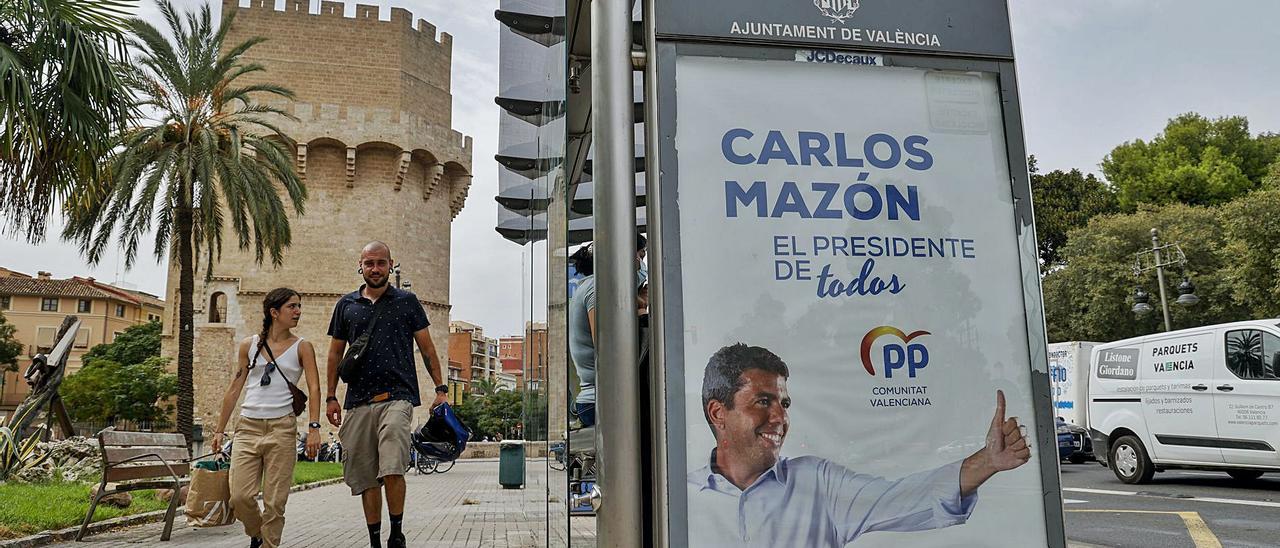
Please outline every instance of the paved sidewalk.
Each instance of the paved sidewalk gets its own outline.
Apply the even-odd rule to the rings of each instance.
[[[447,474],[407,475],[408,496],[404,528],[409,546],[415,548],[491,548],[564,547],[566,531],[572,523],[572,548],[596,548],[595,521],[592,517],[565,518],[563,497],[552,496],[547,504],[548,475],[541,461],[527,461],[525,490],[503,489],[497,484],[498,464],[496,460],[458,462]],[[288,506],[283,547],[356,548],[368,546],[359,500],[351,496],[345,483],[291,494]],[[158,541],[162,523],[155,523],[89,537],[82,543],[71,542],[52,545],[64,548],[107,548],[144,546],[201,547],[231,548],[249,546],[240,524],[208,529],[186,528],[184,518],[178,517],[170,544]],[[564,473],[551,471],[551,482],[564,489]],[[1069,542],[1069,548],[1104,548],[1094,545]],[[384,546],[389,527],[384,520],[383,532]]]
[[[404,529],[410,547],[503,548],[549,546],[565,546],[567,527],[563,497],[553,497],[550,506],[547,501],[547,473],[540,461],[527,461],[525,489],[503,489],[497,484],[498,461],[460,461],[446,474],[418,475],[412,472],[407,476],[408,492]],[[359,498],[351,496],[345,483],[291,494],[287,508],[283,547],[343,548],[368,546],[368,535],[364,525]],[[241,547],[249,544],[239,523],[224,527],[201,529],[186,527],[184,518],[178,517],[170,543],[161,543],[158,539],[163,524],[158,523],[87,537],[85,542],[54,544],[65,548],[92,547],[158,546]],[[574,545],[594,546],[594,519],[574,518]],[[383,542],[389,533],[384,502]],[[553,519],[548,520],[548,505],[553,511]],[[559,483],[565,480],[554,476],[553,481]]]

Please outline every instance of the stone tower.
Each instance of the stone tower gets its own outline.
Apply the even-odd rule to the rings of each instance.
[[[414,23],[409,11],[392,7],[389,21],[380,21],[378,6],[357,5],[354,18],[345,17],[342,2],[320,1],[319,13],[310,13],[310,0],[286,0],[284,11],[276,11],[273,0],[251,0],[250,7],[239,7],[237,0],[223,0],[222,16],[235,16],[226,43],[232,45],[256,36],[269,39],[250,50],[246,60],[264,65],[267,71],[250,76],[291,88],[296,100],[279,104],[297,119],[278,121],[283,131],[296,141],[296,165],[309,193],[303,217],[290,217],[293,241],[280,268],[256,264],[252,254],[237,250],[234,236],[224,235],[224,250],[207,283],[203,268],[197,272],[195,299],[195,417],[210,433],[215,426],[221,398],[234,372],[236,342],[261,329],[261,299],[272,288],[288,286],[302,293],[303,317],[296,333],[313,342],[320,370],[322,398],[328,345],[327,327],[336,299],[363,283],[356,271],[359,251],[371,239],[388,243],[405,279],[425,307],[442,364],[447,364],[451,223],[463,206],[471,183],[471,139],[451,129],[451,37],[422,19]],[[177,356],[177,306],[170,306],[164,329],[164,355]],[[420,387],[425,400],[431,399],[432,382],[419,362]],[[177,269],[171,268],[167,293],[171,303],[177,302]],[[416,410],[425,421],[425,407]]]

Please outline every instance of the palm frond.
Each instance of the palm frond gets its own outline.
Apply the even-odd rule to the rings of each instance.
[[[0,7],[6,18],[4,26],[21,30],[0,46],[0,182],[0,233],[19,234],[35,244],[43,239],[48,218],[57,204],[67,199],[80,184],[96,184],[112,133],[123,127],[129,116],[130,94],[118,74],[119,60],[125,57],[125,18],[133,0],[11,0]]]

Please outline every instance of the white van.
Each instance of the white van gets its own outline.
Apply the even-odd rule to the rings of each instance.
[[[1120,480],[1133,484],[1148,482],[1156,472],[1177,468],[1221,470],[1240,480],[1252,480],[1269,471],[1280,471],[1280,332],[1280,320],[1258,320],[1187,329],[1098,345],[1092,350],[1088,411],[1090,433],[1098,460],[1108,465]]]

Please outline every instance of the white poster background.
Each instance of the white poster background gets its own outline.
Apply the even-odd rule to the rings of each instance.
[[[860,536],[851,546],[1041,546],[1046,534],[1040,464],[1034,432],[1026,323],[998,89],[994,75],[904,68],[834,66],[776,60],[678,57],[676,63],[677,146],[683,302],[688,471],[705,466],[715,443],[701,408],[701,386],[707,359],[721,347],[739,342],[770,349],[789,365],[790,425],[782,456],[821,456],[855,471],[895,478],[960,460],[981,448],[994,413],[996,389],[1003,389],[1008,401],[1007,415],[1019,417],[1033,451],[1030,463],[997,475],[980,488],[976,507],[967,524],[938,530],[906,533],[878,532]],[[974,239],[974,258],[876,258],[875,274],[887,280],[894,273],[906,287],[901,293],[818,299],[815,281],[775,280],[775,259],[775,236],[795,236],[802,251],[814,235],[946,237]],[[782,181],[796,181],[812,210],[818,204],[808,189],[810,181],[853,183],[862,171],[870,172],[867,183],[883,190],[886,184],[918,186],[921,220],[869,220],[800,218],[797,214],[758,218],[753,205],[738,205],[739,217],[726,217],[725,180],[768,182],[771,210]],[[930,170],[858,168],[792,165],[777,161],[764,165],[735,165],[721,151],[722,136],[732,128],[748,128],[756,137],[735,142],[734,152],[758,154],[768,130],[781,130],[795,153],[797,131],[846,134],[850,157],[861,157],[864,138],[875,133],[926,136],[934,164]],[[859,359],[862,336],[878,325],[931,332],[912,341],[927,345],[931,362],[911,380],[903,370],[892,379],[867,374]],[[872,407],[875,386],[926,385],[930,406]],[[844,282],[855,277],[865,257],[807,256],[815,273],[828,263]],[[691,533],[706,519],[691,502],[687,521]],[[880,374],[882,345],[895,337],[880,337],[870,353]],[[839,196],[830,207],[842,209]]]

